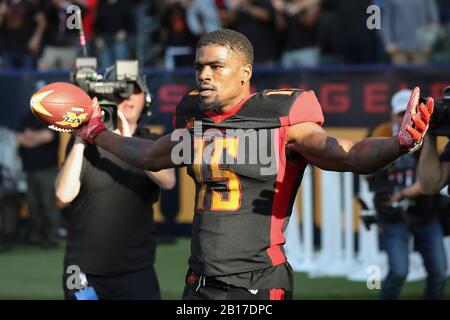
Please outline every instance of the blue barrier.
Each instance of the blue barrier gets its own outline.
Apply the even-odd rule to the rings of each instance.
[[[450,82],[450,65],[406,66],[376,65],[346,66],[323,66],[315,68],[285,69],[274,67],[255,67],[253,80],[254,90],[259,90],[267,88],[292,87],[299,87],[314,90],[323,108],[326,118],[326,124],[332,126],[371,126],[386,119],[389,111],[389,96],[401,87],[421,86],[424,94],[438,97],[444,86]],[[2,115],[0,119],[0,126],[15,128],[29,107],[29,98],[35,90],[35,82],[42,79],[47,82],[64,81],[70,81],[69,75],[70,70],[47,72],[41,72],[34,70],[1,70],[0,75],[0,111]],[[173,109],[181,96],[196,86],[193,68],[188,67],[169,72],[160,68],[150,68],[144,69],[153,99],[153,121],[170,127]]]

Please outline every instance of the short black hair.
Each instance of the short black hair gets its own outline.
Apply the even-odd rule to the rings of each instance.
[[[239,54],[243,55],[249,64],[253,65],[254,53],[253,47],[251,43],[247,37],[241,33],[233,30],[227,29],[221,29],[208,33],[201,37],[199,41],[197,42],[196,49],[198,49],[203,46],[211,45],[224,46],[229,48]]]

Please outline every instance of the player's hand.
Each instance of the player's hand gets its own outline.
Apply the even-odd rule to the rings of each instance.
[[[399,143],[402,149],[411,152],[415,151],[421,147],[425,133],[428,129],[430,121],[434,108],[434,100],[430,97],[427,98],[426,103],[419,103],[420,93],[419,87],[415,87],[409,100],[402,124],[400,128],[398,137]]]
[[[101,109],[99,105],[96,96],[92,100],[92,105],[93,111],[90,118],[88,122],[73,132],[76,136],[80,136],[84,140],[94,145],[96,136],[101,132],[107,129],[103,123]]]

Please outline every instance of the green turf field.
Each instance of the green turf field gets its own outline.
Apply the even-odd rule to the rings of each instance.
[[[17,247],[10,251],[0,253],[0,299],[63,299],[61,280],[62,274],[63,245],[61,249],[51,250],[45,250],[34,248]],[[365,282],[351,282],[344,279],[338,278],[308,279],[305,273],[296,273],[294,299],[377,299],[378,290],[367,290]],[[187,260],[189,253],[189,239],[178,239],[175,244],[166,244],[158,246],[156,262],[156,268],[160,283],[163,299],[180,299],[182,291],[184,278],[187,267]],[[406,299],[419,299],[425,283],[421,282],[407,283],[403,291],[402,297]],[[450,299],[450,284],[446,285],[446,298]]]

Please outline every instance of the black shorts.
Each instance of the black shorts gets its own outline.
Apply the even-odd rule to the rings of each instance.
[[[111,276],[103,276],[86,274],[88,285],[94,288],[97,295],[100,300],[160,300],[161,298],[159,285],[153,265],[139,270]],[[66,284],[69,274],[63,273],[63,287],[65,300],[76,300],[74,293],[78,290],[74,289],[68,289]]]
[[[292,300],[292,292],[279,288],[251,290],[245,288],[229,285],[211,278],[197,275],[193,271],[188,271],[186,278],[185,286],[182,298],[184,300]]]

